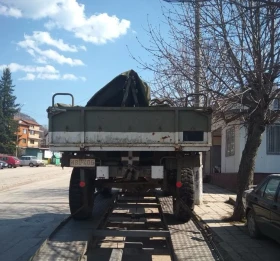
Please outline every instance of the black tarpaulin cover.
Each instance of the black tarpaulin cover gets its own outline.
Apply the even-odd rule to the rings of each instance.
[[[149,106],[150,100],[150,89],[146,82],[142,81],[136,72],[132,70],[130,70],[121,74],[116,77],[96,93],[92,97],[87,103],[86,107],[94,107],[98,106],[103,107],[145,107]]]

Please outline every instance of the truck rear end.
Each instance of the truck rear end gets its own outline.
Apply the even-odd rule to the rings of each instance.
[[[185,207],[193,210],[194,202],[194,169],[201,166],[199,152],[208,151],[211,145],[211,109],[204,107],[199,108],[154,106],[144,107],[82,107],[74,106],[74,99],[71,106],[56,106],[53,99],[53,105],[48,108],[49,126],[49,145],[51,151],[64,152],[61,161],[62,166],[73,167],[72,177],[70,182],[69,199],[71,213],[78,219],[84,219],[91,215],[93,204],[93,194],[96,189],[105,195],[110,193],[111,188],[119,188],[125,191],[144,192],[159,187],[174,198],[174,213],[180,219],[186,221],[191,217]]]

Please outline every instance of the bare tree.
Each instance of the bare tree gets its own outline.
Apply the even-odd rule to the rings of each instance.
[[[270,7],[268,6],[276,7],[280,8],[280,4],[278,0],[275,1],[271,0],[257,0],[254,2],[259,2],[259,7]],[[250,9],[253,7],[248,7],[247,5],[243,5],[242,2],[242,1],[229,0],[229,2],[240,5],[242,7],[248,9],[248,8]]]
[[[274,123],[278,117],[278,111],[271,110],[271,104],[279,97],[278,80],[280,72],[280,8],[271,1],[264,5],[263,1],[246,0],[237,1],[212,0],[201,3],[201,36],[194,35],[194,6],[190,4],[182,4],[180,8],[162,9],[170,29],[167,37],[162,35],[160,28],[149,26],[148,32],[150,36],[150,46],[143,46],[154,58],[152,63],[147,63],[136,57],[143,68],[153,71],[155,75],[155,82],[153,90],[153,97],[168,98],[177,101],[186,96],[186,93],[192,92],[195,81],[194,73],[195,69],[195,52],[201,52],[201,69],[200,90],[211,98],[211,102],[215,111],[214,115],[216,120],[221,120],[225,123],[235,122],[246,127],[247,136],[239,167],[238,176],[237,201],[232,218],[239,221],[244,215],[242,200],[242,193],[252,184],[253,179],[256,155],[261,142],[261,136],[267,126]],[[195,37],[200,37],[200,49],[195,48]]]

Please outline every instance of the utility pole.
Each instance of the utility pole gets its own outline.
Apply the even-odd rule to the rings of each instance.
[[[195,44],[194,48],[195,50],[195,73],[194,77],[195,85],[195,94],[199,94],[200,92],[201,76],[201,48],[200,44],[201,40],[200,23],[200,0],[163,0],[163,1],[171,3],[193,3],[195,8]],[[200,162],[200,167],[196,168],[194,168],[194,172],[195,198],[195,205],[199,205],[203,203],[203,167],[202,152],[199,152]],[[200,102],[199,95],[195,95],[194,106],[196,107],[200,107]]]
[[[200,28],[200,3],[201,2],[197,1],[195,3],[195,93],[198,94],[200,93],[200,87],[201,69],[201,50],[200,43],[201,39]],[[196,96],[195,97],[195,107],[199,107],[200,105],[200,100],[198,95]]]
[[[15,155],[17,158],[18,154],[18,130],[16,136],[17,137],[16,140],[16,155]]]
[[[195,50],[195,72],[194,76],[195,88],[195,94],[200,94],[201,74],[201,48],[200,43],[201,39],[200,24],[200,8],[201,6],[200,1],[202,0],[162,0],[169,3],[190,3],[194,4],[195,14],[195,37],[194,35],[195,41],[194,45],[195,44],[194,48]],[[198,95],[195,97],[194,106],[199,108],[200,104],[200,100]]]
[[[201,40],[200,25],[200,4],[199,0],[196,0],[195,5],[195,93],[198,94],[200,93],[201,75],[201,48],[200,44]],[[195,177],[196,179],[194,185],[195,183],[195,204],[200,206],[203,202],[203,153],[199,151],[200,163],[200,167],[196,170]],[[195,99],[195,107],[200,107],[200,96],[196,94]]]

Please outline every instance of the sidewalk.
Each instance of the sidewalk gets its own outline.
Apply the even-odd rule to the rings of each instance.
[[[236,199],[236,195],[231,192],[216,186],[209,184],[203,184],[203,200],[204,204],[199,206],[195,206],[195,212],[210,229],[213,234],[213,239],[216,245],[220,250],[225,261],[280,261],[280,245],[277,243],[265,237],[260,240],[251,239],[248,234],[247,229],[244,223],[238,222],[231,223],[223,221],[223,219],[230,216],[233,211],[233,206],[225,202],[229,200],[229,197]]]

